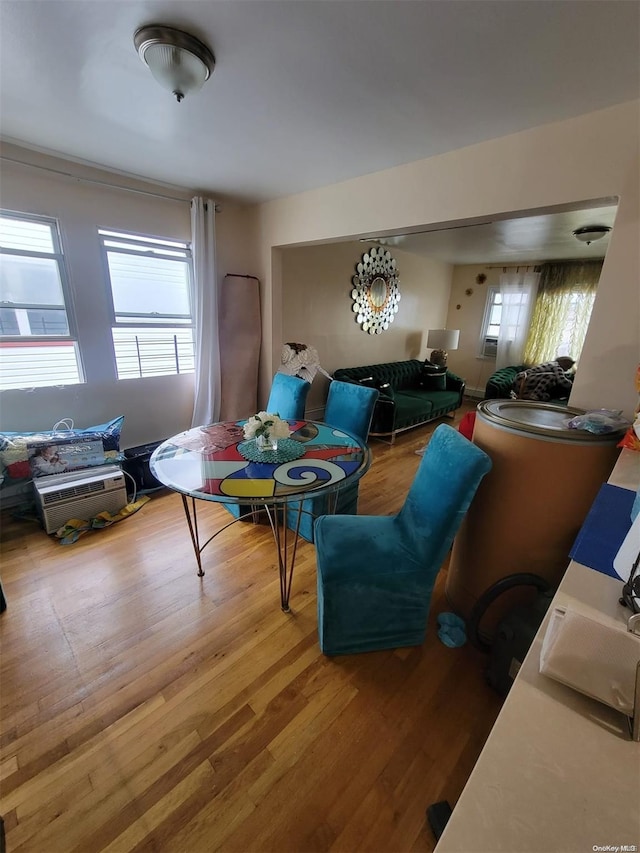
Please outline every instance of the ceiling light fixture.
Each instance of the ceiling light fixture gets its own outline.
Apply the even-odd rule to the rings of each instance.
[[[588,245],[592,242],[600,239],[612,230],[610,226],[594,225],[592,226],[583,226],[573,231],[574,236],[580,241],[585,243]]]
[[[138,29],[134,35],[134,44],[141,59],[148,66],[156,80],[165,88],[172,92],[179,103],[187,94],[198,91],[210,76],[215,66],[215,57],[209,48],[194,36],[180,30],[161,25],[150,25]]]

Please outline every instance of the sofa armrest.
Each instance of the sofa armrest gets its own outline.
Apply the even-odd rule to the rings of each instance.
[[[466,387],[466,383],[464,379],[455,374],[450,371],[447,371],[446,378],[446,384],[447,390],[457,391],[462,399]]]
[[[394,427],[396,406],[394,396],[394,391],[390,383],[379,380],[375,380],[369,384],[377,388],[379,392],[379,396],[374,408],[374,412],[372,418],[371,431],[375,433],[388,433],[392,432]]]
[[[395,420],[396,404],[394,399],[390,396],[380,391],[380,395],[375,405],[370,431],[373,433],[385,434],[389,434],[393,432]]]
[[[527,368],[527,365],[514,365],[501,368],[494,372],[489,378],[486,384],[484,400],[493,399],[508,399],[510,395],[516,375]]]
[[[375,387],[378,389],[380,398],[394,400],[395,396],[394,390],[390,383],[386,382],[379,382]]]

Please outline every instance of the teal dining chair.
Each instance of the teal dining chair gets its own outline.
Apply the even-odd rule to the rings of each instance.
[[[280,373],[276,373],[273,379],[270,394],[265,411],[273,414],[277,414],[283,419],[289,419],[300,420],[304,418],[306,401],[311,386],[309,382],[296,376]]]
[[[274,414],[278,414],[283,420],[304,420],[306,400],[310,389],[310,383],[296,376],[280,373],[276,373],[273,379],[270,394],[265,411]],[[251,520],[254,508],[251,504],[222,504],[235,517],[245,516],[244,520]]]
[[[318,518],[315,523],[319,639],[322,652],[328,656],[419,645],[424,641],[431,596],[436,577],[480,483],[492,466],[488,455],[450,426],[441,423],[433,433],[401,510],[392,516],[329,515]]]
[[[378,389],[353,383],[333,380],[330,385],[323,419],[324,423],[339,430],[344,430],[358,437],[362,442],[366,443],[375,405],[379,395]],[[315,518],[328,512],[329,502],[335,500],[335,512],[343,514],[357,514],[359,481],[352,485],[338,491],[337,496],[320,496],[303,500],[300,513],[300,502],[289,502],[287,509],[287,526],[294,531],[298,527],[298,535],[310,542],[314,541],[314,525]]]

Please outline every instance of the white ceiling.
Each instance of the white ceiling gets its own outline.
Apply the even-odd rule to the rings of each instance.
[[[420,233],[387,236],[363,242],[375,243],[453,264],[504,264],[576,259],[587,260],[605,257],[610,238],[608,233],[589,245],[578,240],[573,233],[577,228],[589,225],[602,225],[613,228],[617,207],[615,203],[585,206],[572,210],[550,211],[481,223],[447,225]]]
[[[0,0],[0,130],[4,139],[154,180],[250,201],[264,200],[314,188],[640,97],[639,3],[634,0],[323,0],[153,0]],[[162,23],[188,30],[208,43],[216,55],[216,69],[202,90],[179,104],[153,78],[132,47],[134,30],[148,23]],[[502,224],[500,238],[507,245],[512,236]]]

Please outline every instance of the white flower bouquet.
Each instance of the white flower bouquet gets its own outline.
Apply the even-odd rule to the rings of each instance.
[[[278,439],[286,439],[291,435],[291,431],[287,422],[281,419],[277,413],[260,412],[249,418],[243,428],[244,436],[247,441],[255,438],[258,444],[276,446]]]

